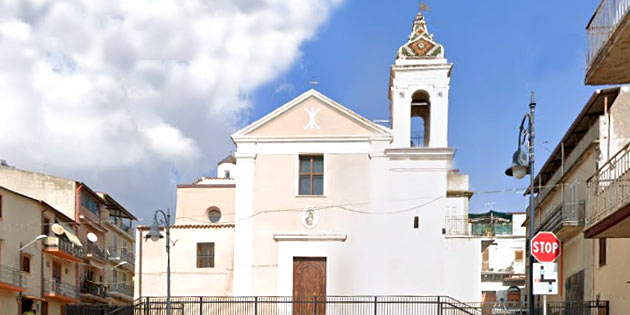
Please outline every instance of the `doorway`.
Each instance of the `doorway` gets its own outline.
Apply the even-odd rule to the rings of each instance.
[[[326,257],[294,257],[293,266],[293,314],[298,315],[309,315],[313,314],[317,306],[317,314],[325,315],[326,281]]]

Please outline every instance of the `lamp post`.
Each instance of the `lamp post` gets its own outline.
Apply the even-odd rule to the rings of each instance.
[[[25,249],[39,240],[43,239],[47,237],[47,235],[38,235],[37,237],[24,245],[20,242],[19,245],[20,246],[18,250],[18,282],[20,287],[22,287],[23,283],[22,282],[22,254],[24,250]],[[19,291],[19,296],[20,302],[18,303],[22,303],[22,297],[23,293]]]
[[[166,232],[166,241],[167,263],[167,311],[166,315],[171,315],[170,290],[170,210],[167,209],[167,213],[160,209],[157,209],[154,215],[154,221],[151,226],[149,233],[145,237],[145,241],[149,239],[155,242],[165,237],[160,233],[160,225],[164,224]],[[158,220],[158,214],[162,214],[163,220]]]
[[[526,245],[528,256],[529,265],[528,282],[528,290],[529,314],[534,315],[533,276],[532,270],[534,259],[531,254],[530,241],[535,232],[534,227],[534,166],[534,114],[536,105],[533,90],[532,92],[529,106],[531,111],[523,117],[519,130],[517,149],[513,156],[512,164],[505,172],[506,176],[511,176],[517,179],[522,179],[526,174],[530,174],[529,209],[528,215],[529,219],[528,225],[529,235]],[[525,136],[527,136],[527,141],[528,153],[524,152],[521,147],[525,142]],[[526,120],[528,120],[527,129],[524,129]]]

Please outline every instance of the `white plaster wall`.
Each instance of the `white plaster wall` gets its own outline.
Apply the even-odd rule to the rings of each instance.
[[[253,212],[254,174],[254,165],[256,154],[252,152],[243,152],[239,150],[236,154],[239,179],[236,184],[235,193],[235,220],[240,222],[235,225],[234,238],[234,283],[233,285],[234,295],[239,296],[251,295],[252,289],[252,266],[253,262],[252,258],[253,244],[253,225],[252,220],[246,218],[252,218]]]
[[[233,251],[234,247],[233,238],[234,229],[230,227],[221,228],[171,228],[171,288],[173,296],[229,296],[233,294],[232,288],[233,282]],[[167,278],[166,274],[167,262],[167,257],[165,249],[165,238],[155,242],[149,240],[136,243],[136,253],[142,251],[142,255],[136,255],[136,266],[134,281],[135,298],[142,296],[166,296],[166,288]],[[197,244],[203,242],[215,242],[215,268],[197,268],[196,261],[197,254],[196,249]],[[137,232],[138,239],[146,235],[147,231]]]
[[[14,190],[33,198],[43,200],[70,218],[75,218],[75,181],[58,177],[4,166],[0,166],[0,185],[12,190]]]
[[[393,76],[391,90],[392,114],[392,128],[394,132],[394,147],[408,147],[410,143],[411,103],[413,92],[423,90],[430,94],[430,137],[429,147],[448,147],[448,96],[450,81],[450,73],[452,66],[445,58],[437,60],[404,60],[405,65],[400,64],[401,60],[397,60],[391,71]]]
[[[525,252],[525,237],[521,238],[515,239],[496,239],[493,245],[488,247],[489,255],[489,268],[493,271],[506,271],[509,267],[513,268],[514,273],[525,274],[525,261],[526,257]],[[515,261],[515,253],[519,250],[523,252],[523,260],[519,261]]]
[[[218,165],[217,172],[217,177],[222,178],[236,178],[236,165],[231,163],[223,163]],[[230,176],[228,177],[224,176],[226,175],[225,171],[229,171]]]

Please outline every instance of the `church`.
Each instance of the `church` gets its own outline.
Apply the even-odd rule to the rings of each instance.
[[[447,296],[460,301],[480,301],[481,244],[479,238],[450,238],[445,231],[446,217],[467,215],[470,195],[468,176],[452,168],[456,150],[448,144],[449,93],[452,64],[447,61],[444,48],[428,31],[424,16],[420,12],[415,19],[407,42],[399,48],[390,72],[389,89],[390,123],[388,127],[372,122],[312,88],[231,135],[237,150],[218,164],[216,177],[203,177],[191,184],[178,185],[175,221],[171,228],[171,295],[176,296],[371,296],[382,295]],[[135,298],[166,295],[166,256],[164,239],[157,242],[137,241],[136,248]],[[138,240],[144,239],[150,228],[140,225],[135,233]]]

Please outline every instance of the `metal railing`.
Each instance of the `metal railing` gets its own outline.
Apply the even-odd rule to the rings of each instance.
[[[410,135],[410,146],[413,147],[425,147],[425,142],[424,133],[422,132],[416,132],[412,131]]]
[[[528,315],[527,303],[521,302],[464,303],[445,296],[342,296],[308,297],[301,298],[295,297],[203,297],[171,297],[171,309],[173,315],[208,315],[212,314],[233,315],[352,315],[470,315],[502,314]],[[552,315],[568,314],[591,315],[609,315],[609,301],[587,301],[585,302],[555,302],[547,303],[547,314]],[[134,315],[166,315],[166,297],[145,297],[134,301]],[[536,304],[536,314],[542,314],[542,304]]]
[[[315,297],[271,297],[177,297],[171,298],[171,304],[172,314],[185,315],[212,314],[237,315],[265,315],[269,314],[280,315],[329,315],[342,314],[365,315],[408,314],[421,315],[425,314],[462,315],[482,314],[478,310],[451,298],[442,296],[337,296]],[[166,306],[166,298],[160,297],[148,297],[137,300],[134,306],[135,314],[152,315],[165,314]]]
[[[132,234],[131,227],[130,223],[129,225],[124,223],[123,219],[120,218],[115,216],[109,216],[109,222],[114,225],[118,227],[129,234]]]
[[[133,266],[135,262],[134,260],[135,258],[133,253],[131,249],[126,248],[122,247],[117,247],[111,246],[109,249],[109,258],[113,260],[118,260],[125,261],[129,264]]]
[[[630,10],[630,0],[602,0],[592,18],[587,26],[587,36],[589,43],[589,49],[586,62],[588,70],[591,67],[593,62],[601,49],[606,43],[612,35],[623,18],[627,15]]]
[[[133,306],[131,305],[122,305],[94,304],[66,304],[65,307],[65,315],[134,315]]]
[[[499,235],[512,235],[512,224],[499,222],[491,223],[473,223],[467,214],[462,216],[447,216],[445,219],[445,235],[450,236],[464,236],[487,237],[493,237]]]
[[[104,285],[88,280],[84,280],[81,284],[80,291],[81,293],[85,293],[104,298],[105,296],[106,298],[106,289]]]
[[[607,162],[587,181],[587,188],[588,190],[586,208],[586,226],[591,226],[593,225],[630,202],[630,144],[627,144]]]
[[[548,302],[546,305],[548,315],[609,315],[609,301],[579,301],[575,302],[567,301],[562,302]],[[492,302],[470,303],[465,303],[480,311],[482,315],[499,314],[524,315],[528,315],[528,304],[525,302],[515,302],[506,301],[502,302]],[[543,314],[543,307],[542,303],[535,304],[535,314]]]
[[[101,260],[107,260],[108,256],[104,250],[103,250],[95,244],[91,243],[88,243],[87,246],[86,256],[90,255],[91,256]]]
[[[74,299],[79,299],[79,289],[76,285],[57,280],[57,279],[52,278],[50,279],[45,279],[44,286],[44,294],[52,294],[59,295]]]
[[[84,256],[84,252],[83,248],[74,244],[65,238],[56,236],[50,236],[44,240],[44,248],[56,248],[66,253],[76,257],[83,258]]]
[[[123,283],[113,283],[109,286],[108,293],[118,293],[126,295],[126,296],[133,297],[133,286]]]
[[[555,233],[561,230],[563,227],[568,226],[582,227],[584,225],[585,207],[585,201],[577,201],[575,202],[564,202],[559,205],[545,217],[537,227],[537,231],[550,231]]]
[[[23,272],[15,268],[9,267],[4,265],[0,265],[0,282],[13,286],[17,287],[26,288],[26,278]]]

